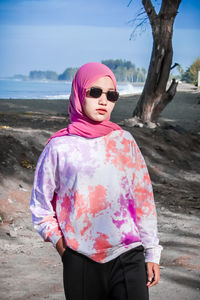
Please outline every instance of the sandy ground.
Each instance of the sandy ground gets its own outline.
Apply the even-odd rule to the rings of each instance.
[[[64,300],[62,280],[62,264],[59,256],[50,243],[44,243],[40,237],[34,230],[32,225],[29,204],[34,170],[38,157],[50,135],[57,130],[66,126],[68,120],[67,113],[67,101],[27,100],[0,100],[0,180],[1,184],[0,195],[0,217],[2,221],[0,227],[0,299],[4,300],[9,299],[20,300],[31,299],[53,299]],[[200,171],[200,103],[199,91],[192,86],[182,85],[172,102],[163,113],[159,121],[161,126],[155,129],[139,128],[124,128],[131,132],[139,145],[147,163],[153,186],[158,215],[158,223],[160,242],[164,248],[161,261],[161,279],[159,285],[150,289],[150,299],[159,300],[191,300],[200,298],[200,232],[199,228],[200,206],[199,195]],[[113,113],[112,120],[118,122],[130,117],[133,109],[138,100],[138,96],[128,96],[119,100]]]

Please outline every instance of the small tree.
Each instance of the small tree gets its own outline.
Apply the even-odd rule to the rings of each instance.
[[[195,85],[197,85],[198,77],[198,71],[200,71],[200,58],[197,58],[193,63],[186,71],[186,72],[182,74],[182,76],[181,80],[185,81],[189,83],[191,83]]]
[[[193,83],[195,80],[194,76],[191,72],[190,70],[190,66],[182,75],[181,80],[186,82],[189,83]]]
[[[155,127],[159,116],[168,103],[172,100],[176,92],[177,83],[174,79],[168,89],[166,89],[171,67],[173,54],[172,41],[173,29],[173,25],[181,0],[162,0],[162,2],[159,13],[156,13],[151,0],[142,0],[142,3],[151,25],[153,38],[153,46],[151,58],[146,81],[143,91],[135,108],[133,114],[133,118],[126,120],[127,125],[133,126],[139,123],[142,124],[146,123],[150,127]]]

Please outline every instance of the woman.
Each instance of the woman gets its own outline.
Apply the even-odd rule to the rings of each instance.
[[[151,183],[145,162],[137,145],[131,134],[109,121],[111,113],[118,98],[115,76],[107,66],[99,63],[89,63],[84,65],[77,71],[72,84],[71,95],[69,101],[69,110],[71,123],[68,127],[57,132],[49,141],[39,159],[36,169],[30,208],[32,212],[34,226],[45,240],[52,242],[62,258],[65,295],[68,300],[94,300],[110,299],[123,300],[127,299],[144,300],[148,299],[148,288],[158,283],[160,274],[159,267],[160,255],[162,248],[159,244],[157,233],[157,219]]]

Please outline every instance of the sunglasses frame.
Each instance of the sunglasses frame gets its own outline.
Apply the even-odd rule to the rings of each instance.
[[[119,98],[119,93],[117,91],[113,91],[111,90],[110,92],[110,90],[106,92],[103,92],[103,89],[99,87],[92,87],[87,91],[87,95],[88,95],[93,98],[97,99],[98,98],[103,94],[106,94],[107,100],[112,102],[116,102]],[[100,92],[98,93],[100,94],[95,95],[91,92],[95,90]],[[113,99],[112,95],[115,97],[113,98],[117,98],[115,99],[117,100]],[[111,95],[111,99],[110,97]]]

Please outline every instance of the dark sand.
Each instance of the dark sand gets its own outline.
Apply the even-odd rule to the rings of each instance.
[[[164,120],[173,125],[179,125],[187,130],[195,131],[196,132],[200,131],[200,120],[199,113],[200,111],[198,103],[200,103],[200,94],[196,88],[189,88],[185,92],[183,88],[180,88],[181,91],[178,92],[172,102],[166,107],[161,116],[161,121]],[[19,113],[30,115],[38,114],[62,116],[66,116],[68,108],[68,100],[6,100],[0,100],[0,114],[4,113],[8,114]],[[112,114],[111,120],[114,122],[118,122],[127,118],[131,118],[133,110],[139,98],[139,95],[132,96],[122,96],[117,103]]]
[[[39,235],[33,229],[30,212],[28,208],[35,165],[40,154],[49,136],[58,129],[65,127],[68,121],[67,112],[67,101],[59,100],[0,100],[0,179],[1,183],[0,200],[0,215],[3,220],[0,226],[0,299],[4,300],[9,299],[17,300],[34,299],[53,299],[64,300],[62,281],[62,264],[60,258],[51,244],[43,242]],[[166,108],[159,121],[161,126],[155,129],[139,128],[124,128],[132,133],[140,147],[146,161],[152,181],[158,215],[158,223],[160,242],[164,248],[161,261],[161,279],[159,285],[150,289],[151,299],[158,300],[183,300],[198,299],[200,292],[200,254],[199,250],[200,242],[199,222],[200,210],[199,192],[200,174],[200,124],[199,120],[200,112],[200,97],[198,92],[195,88],[187,87],[178,92],[171,104]],[[112,116],[113,121],[119,123],[126,118],[130,117],[139,96],[131,96],[120,99],[116,106]]]

